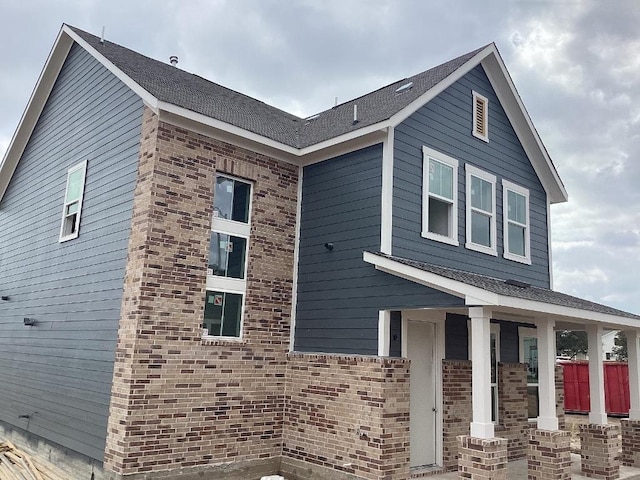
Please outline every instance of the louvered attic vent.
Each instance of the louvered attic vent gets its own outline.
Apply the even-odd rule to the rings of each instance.
[[[472,134],[478,138],[488,142],[488,99],[474,91],[473,94],[473,129]]]

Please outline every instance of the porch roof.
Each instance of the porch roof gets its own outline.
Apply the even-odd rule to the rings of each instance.
[[[580,298],[513,280],[505,280],[460,270],[448,268],[377,252],[364,252],[363,260],[373,265],[379,270],[463,298],[467,306],[491,306],[508,311],[518,311],[534,317],[553,317],[557,319],[575,322],[584,320],[607,324],[615,328],[632,327],[640,327],[640,316]]]

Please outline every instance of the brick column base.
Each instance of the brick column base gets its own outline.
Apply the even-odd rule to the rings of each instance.
[[[581,459],[582,473],[587,477],[600,479],[611,480],[619,478],[620,459],[619,452],[620,446],[619,431],[619,427],[612,425],[586,424],[588,425],[580,425]]]
[[[640,420],[621,419],[622,443],[622,456],[621,460],[623,465],[640,468]]]
[[[570,437],[570,433],[566,431],[552,431],[532,429],[529,438],[529,442],[527,455],[528,471],[528,480],[570,480],[571,476]]]
[[[457,437],[459,449],[458,464],[458,469],[461,478],[476,480],[506,480],[507,452],[507,439],[499,438],[483,439],[464,435]]]

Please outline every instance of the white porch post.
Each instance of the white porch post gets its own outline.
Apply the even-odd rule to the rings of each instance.
[[[550,430],[554,431],[559,429],[556,407],[555,374],[556,340],[554,327],[556,321],[548,319],[536,321],[538,343],[539,391],[539,416],[537,419],[537,428],[541,430]]]
[[[606,425],[608,422],[605,406],[604,383],[602,337],[603,329],[601,325],[587,325],[589,368],[590,398],[590,405],[589,422],[593,424]]]
[[[629,330],[625,332],[627,343],[629,380],[630,400],[629,420],[640,420],[640,344],[637,330]]]
[[[490,338],[490,319],[491,311],[483,307],[472,307],[468,309],[471,322],[472,359],[472,404],[473,416],[470,431],[470,436],[485,439],[494,438],[494,426],[491,416],[491,361]]]
[[[390,336],[390,310],[380,310],[379,313],[378,336],[378,356],[389,356]]]

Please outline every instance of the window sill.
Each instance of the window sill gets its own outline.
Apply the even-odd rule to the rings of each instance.
[[[474,131],[472,131],[472,135],[476,138],[477,138],[485,142],[485,143],[489,143],[489,141],[488,136],[483,136]]]
[[[425,238],[454,246],[459,246],[459,242],[455,239],[448,237],[436,234],[429,232],[422,232],[421,234],[423,238]]]
[[[203,345],[216,346],[232,346],[245,345],[247,342],[243,339],[239,337],[220,337],[205,335],[203,335],[201,339]]]
[[[489,247],[468,242],[464,245],[467,249],[494,256],[498,257],[497,256],[497,251]]]
[[[77,233],[64,237],[60,237],[59,239],[59,243],[63,243],[68,241],[71,240],[78,238],[79,234]]]
[[[532,264],[530,258],[520,256],[508,253],[509,252],[504,252],[504,254],[503,255],[505,259],[517,262],[524,264],[530,265]]]

